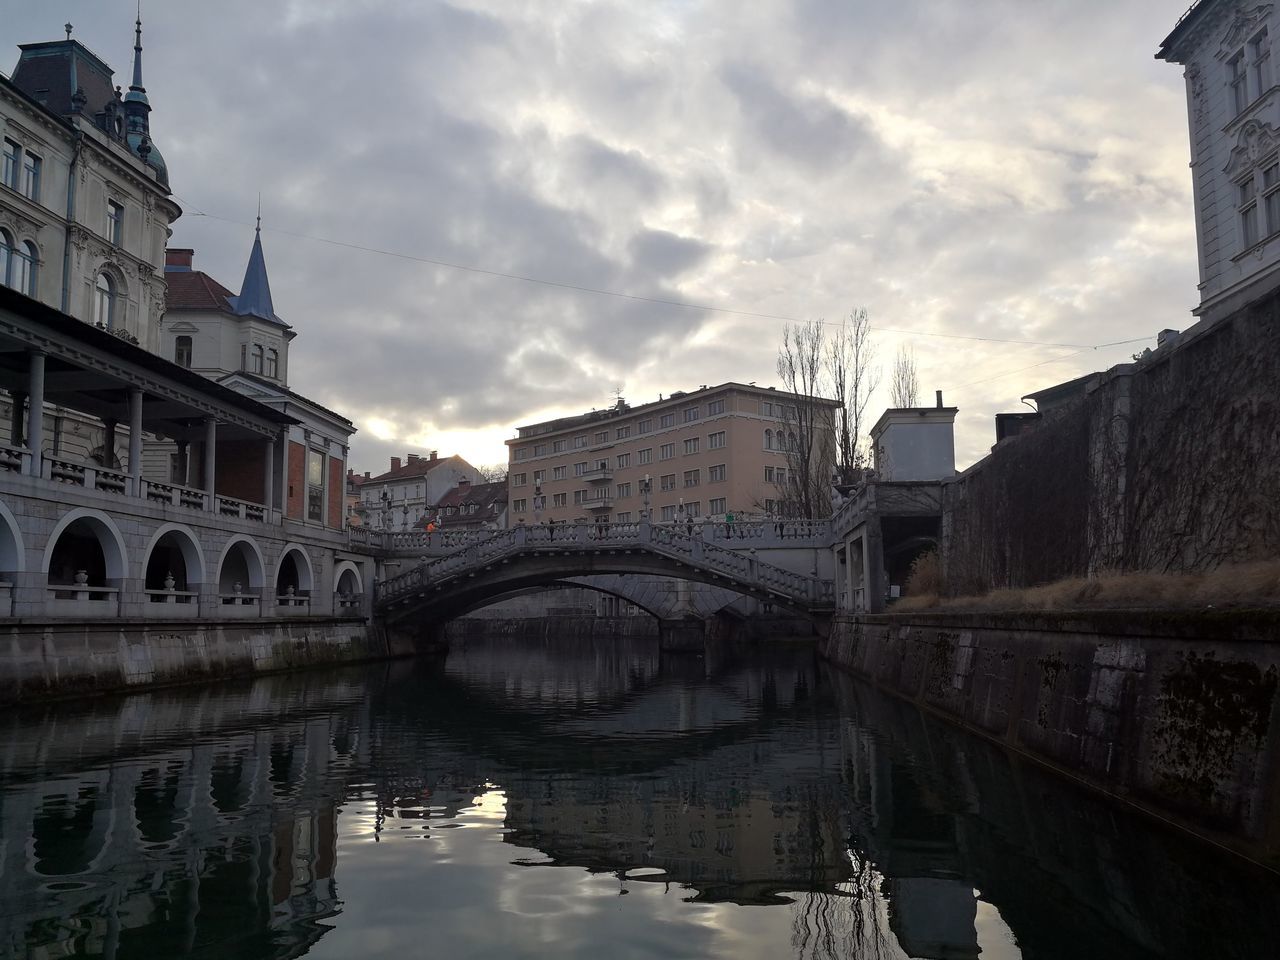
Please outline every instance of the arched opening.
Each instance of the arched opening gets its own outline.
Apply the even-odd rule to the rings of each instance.
[[[85,514],[66,518],[55,531],[46,554],[45,571],[54,600],[97,601],[113,600],[127,568],[122,539],[105,515]]]
[[[198,544],[192,533],[180,528],[174,527],[163,531],[153,540],[147,557],[144,575],[144,586],[149,602],[194,603],[203,579],[203,562]]]
[[[275,589],[278,602],[285,606],[305,606],[312,592],[313,586],[310,561],[304,551],[297,547],[288,547],[281,556],[277,569]]]
[[[0,229],[0,284],[11,287],[11,269],[14,246],[13,239],[7,231]]]
[[[339,612],[358,612],[364,591],[362,579],[359,569],[349,561],[344,561],[338,565],[335,571],[335,603]]]
[[[106,329],[113,329],[116,323],[117,283],[105,270],[98,273],[95,283],[93,317],[97,325]]]
[[[256,603],[262,592],[264,581],[264,570],[260,555],[253,542],[243,537],[230,542],[225,549],[218,568],[218,592],[223,605],[251,605]]]

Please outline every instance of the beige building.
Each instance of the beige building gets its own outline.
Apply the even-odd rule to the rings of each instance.
[[[635,408],[622,401],[610,409],[519,427],[517,437],[509,441],[509,524],[590,520],[621,522],[640,521],[647,509],[655,522],[774,514],[788,487],[787,437],[795,432],[795,409],[804,399],[774,389],[731,383],[676,394]],[[834,413],[839,404],[820,399],[821,406]]]

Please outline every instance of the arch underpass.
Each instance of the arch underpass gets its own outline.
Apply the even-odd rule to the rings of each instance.
[[[730,550],[668,527],[649,524],[580,524],[511,528],[449,555],[422,563],[381,585],[376,603],[377,614],[390,626],[439,625],[490,600],[522,589],[562,582],[565,578],[613,574],[637,574],[678,578],[720,586],[814,619],[829,614],[833,606],[831,582],[778,567],[758,559],[753,550]]]

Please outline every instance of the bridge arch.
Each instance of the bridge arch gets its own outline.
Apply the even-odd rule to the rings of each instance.
[[[628,593],[609,589],[597,584],[562,579],[515,588],[500,594],[488,596],[477,600],[470,606],[454,614],[453,617],[460,617],[510,599],[538,594],[549,590],[570,589],[579,589],[614,597],[621,599],[637,607],[656,619],[661,619],[663,614]]]
[[[42,562],[42,571],[47,575],[49,583],[75,584],[83,571],[89,586],[104,586],[109,580],[118,582],[127,576],[128,566],[127,552],[122,534],[110,516],[102,511],[78,507],[70,511],[61,518],[49,536]]]
[[[227,595],[235,593],[235,584],[240,583],[242,591],[260,594],[263,588],[265,566],[260,548],[254,540],[245,536],[233,536],[223,548],[217,566],[217,585],[219,594]]]
[[[205,582],[205,564],[202,549],[196,534],[187,526],[176,523],[166,523],[158,529],[151,539],[144,554],[143,564],[144,590],[164,590],[166,580],[171,574],[175,582],[173,589],[185,591]]]
[[[15,517],[6,504],[0,501],[0,575],[23,572],[26,568],[26,560],[24,543],[20,528]]]

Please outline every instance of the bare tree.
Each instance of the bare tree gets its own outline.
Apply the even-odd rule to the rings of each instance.
[[[830,339],[825,359],[826,371],[831,388],[831,397],[839,404],[837,430],[836,470],[842,483],[851,483],[857,469],[862,467],[867,459],[862,440],[865,412],[871,395],[879,383],[879,371],[873,367],[874,346],[871,340],[871,323],[867,311],[862,307],[850,312]]]
[[[894,362],[890,387],[890,402],[894,408],[908,408],[917,407],[919,400],[919,385],[914,352],[909,345],[903,345],[899,349]]]
[[[487,483],[501,481],[506,479],[508,475],[508,464],[504,462],[503,463],[485,464],[476,466],[475,468],[477,475],[477,483]]]

